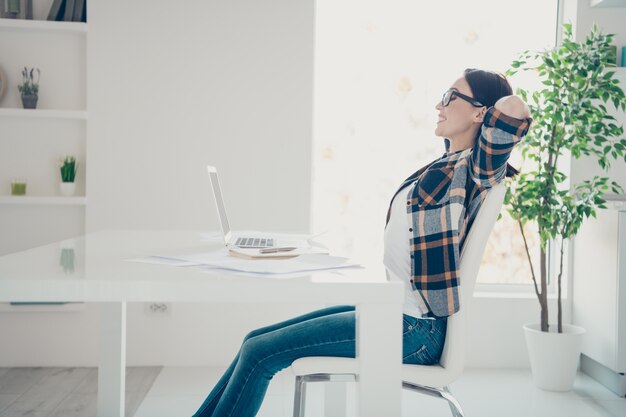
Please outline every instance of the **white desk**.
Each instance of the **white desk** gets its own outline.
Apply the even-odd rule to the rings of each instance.
[[[297,303],[354,304],[357,312],[357,355],[360,363],[358,415],[370,417],[401,417],[401,309],[403,297],[402,282],[387,280],[382,266],[370,268],[317,273],[287,280],[258,277],[247,277],[221,272],[207,273],[195,268],[182,268],[129,262],[125,259],[167,252],[178,248],[190,248],[208,250],[217,249],[219,245],[200,241],[199,233],[191,231],[107,231],[0,257],[0,302],[16,301],[31,302],[55,301],[96,302],[102,305],[101,323],[100,358],[98,377],[98,417],[124,417],[126,327],[126,303],[130,302]],[[76,261],[72,272],[62,268],[59,261],[62,248],[73,247]]]

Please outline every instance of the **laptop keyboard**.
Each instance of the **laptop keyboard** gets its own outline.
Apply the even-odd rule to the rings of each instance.
[[[236,246],[244,248],[259,248],[274,247],[274,238],[237,238],[235,245]]]

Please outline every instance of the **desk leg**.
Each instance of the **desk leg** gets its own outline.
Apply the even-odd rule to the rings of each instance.
[[[120,303],[102,303],[100,311],[100,328],[98,382],[98,417],[125,417],[125,382],[126,360],[126,302]]]
[[[401,393],[402,385],[401,381],[402,349],[402,310],[400,304],[369,304],[365,303],[357,306],[357,356],[359,360],[360,371],[358,383],[358,392],[357,415],[363,417],[401,417]]]

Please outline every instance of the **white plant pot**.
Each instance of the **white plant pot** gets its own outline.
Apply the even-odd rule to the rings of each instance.
[[[540,324],[527,324],[523,326],[528,350],[533,380],[536,386],[542,389],[552,391],[569,391],[573,387],[580,356],[582,339],[586,330],[579,326],[563,324],[563,333],[558,333],[556,324],[549,326],[550,332],[540,332]]]
[[[60,194],[67,197],[72,196],[75,194],[76,188],[76,184],[73,182],[61,182],[60,185]]]

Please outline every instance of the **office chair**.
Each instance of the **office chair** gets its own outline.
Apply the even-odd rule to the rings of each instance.
[[[460,270],[461,284],[459,288],[460,310],[448,318],[445,342],[439,364],[429,366],[417,365],[402,365],[403,388],[427,395],[445,399],[448,403],[454,417],[464,417],[461,406],[451,393],[448,386],[459,377],[465,367],[465,349],[467,308],[471,299],[485,246],[502,206],[506,189],[503,184],[498,184],[489,191],[465,240],[460,262]],[[357,359],[351,358],[327,357],[306,357],[294,361],[291,368],[296,376],[294,407],[294,417],[303,417],[305,408],[306,382],[355,380],[359,372]]]

